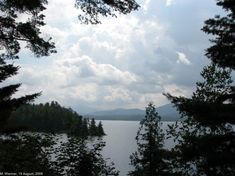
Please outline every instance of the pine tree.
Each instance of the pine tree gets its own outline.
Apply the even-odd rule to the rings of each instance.
[[[99,20],[100,16],[108,17],[107,16],[117,17],[116,16],[116,12],[124,14],[127,14],[134,10],[137,10],[139,7],[135,0],[101,0],[103,1],[97,0],[74,0],[76,1],[75,6],[76,7],[82,11],[83,13],[78,15],[79,20],[83,23],[88,24],[96,24],[101,23],[100,18]]]
[[[179,138],[179,142],[174,149],[175,153],[178,153],[178,157],[175,161],[175,166],[180,174],[181,175],[206,175],[210,176],[215,175],[233,175],[235,166],[232,161],[234,157],[234,151],[230,149],[235,147],[233,138],[234,132],[230,121],[225,117],[233,117],[233,112],[220,110],[226,105],[217,100],[232,91],[231,86],[232,81],[230,76],[231,70],[227,69],[223,69],[213,64],[204,68],[201,74],[205,81],[202,82],[197,82],[197,89],[193,94],[192,98],[176,97],[167,94],[167,96],[176,106],[181,114],[182,114],[183,120],[180,126],[171,127],[172,130],[171,133]]]
[[[105,135],[105,134],[102,123],[100,122],[102,121],[100,121],[97,127],[97,134],[98,136],[102,136]]]
[[[212,62],[211,66],[206,67],[201,74],[205,81],[197,83],[197,89],[191,98],[179,97],[175,97],[168,94],[166,95],[177,108],[182,115],[183,119],[182,125],[177,131],[172,126],[171,133],[179,138],[179,143],[174,149],[179,155],[175,162],[176,168],[178,165],[178,172],[182,175],[191,175],[224,176],[222,175],[230,176],[235,175],[235,150],[235,132],[233,126],[235,123],[235,88],[231,85],[232,81],[230,76],[231,70],[229,69],[235,69],[235,56],[234,58],[235,44],[234,30],[235,24],[235,0],[217,0],[217,4],[227,11],[227,15],[221,18],[218,14],[215,18],[207,20],[202,30],[207,33],[215,36],[213,40],[211,40],[214,45],[208,48],[206,52],[206,55]]]
[[[131,161],[131,165],[134,166],[134,171],[130,171],[128,175],[135,176],[159,176],[170,175],[170,173],[168,169],[166,161],[164,161],[167,151],[168,150],[163,149],[164,138],[164,134],[160,126],[161,125],[160,120],[161,119],[156,110],[155,106],[151,103],[150,103],[146,109],[146,113],[145,117],[140,123],[141,125],[137,133],[136,139],[138,148],[137,151],[130,156]]]
[[[3,139],[0,139],[0,173],[6,173],[2,175],[6,175],[12,173],[19,175],[23,175],[27,173],[34,173],[38,172],[44,175],[59,176],[59,173],[54,169],[54,165],[51,161],[51,156],[54,143],[52,137],[52,136],[40,134],[24,134],[22,133],[17,135],[13,134],[9,135]]]
[[[30,49],[36,56],[47,56],[51,53],[55,52],[54,47],[55,49],[54,43],[49,41],[52,39],[46,40],[40,37],[40,27],[44,25],[43,20],[45,16],[40,13],[45,9],[44,5],[48,2],[44,0],[28,1],[15,1],[5,0],[0,2],[0,12],[1,10],[0,24],[1,28],[0,33],[0,46],[2,54],[0,56],[0,82],[4,81],[8,78],[12,76],[16,75],[19,68],[8,62],[19,58],[18,54],[21,48],[20,43],[23,41],[27,43],[26,47]],[[0,88],[0,103],[1,125],[1,130],[5,132],[4,128],[11,113],[13,111],[21,105],[29,102],[33,100],[41,94],[39,93],[28,95],[18,98],[12,98],[13,94],[17,91],[21,84],[15,84]],[[19,15],[28,13],[28,20],[24,22],[19,21]]]
[[[89,137],[89,129],[88,125],[89,123],[89,119],[85,118],[82,120],[81,131],[81,137],[83,137],[87,138],[88,135]]]
[[[1,113],[0,120],[0,131],[5,133],[14,132],[20,130],[20,128],[18,129],[12,129],[6,128],[7,122],[10,117],[12,111],[17,110],[15,109],[24,104],[28,103],[33,100],[40,95],[40,93],[36,93],[31,95],[27,95],[19,98],[12,98],[12,95],[17,91],[21,84],[13,84],[15,85],[11,85],[3,87],[0,88],[0,115]],[[6,63],[1,57],[0,59],[0,83],[2,82],[9,77],[10,77],[16,74],[19,68],[14,66],[11,64],[6,64]]]
[[[206,56],[210,59],[215,63],[219,64],[219,66],[233,68],[231,69],[235,69],[235,34],[234,30],[235,26],[235,1],[233,0],[217,0],[217,5],[222,7],[227,13],[227,15],[225,16],[216,15],[215,17],[206,21],[205,20],[205,25],[202,29],[205,33],[210,34],[212,34],[214,37],[211,41],[213,45],[206,50]]]
[[[95,136],[97,133],[97,128],[96,123],[94,119],[93,117],[89,125],[89,133],[91,136]]]
[[[81,138],[69,137],[67,142],[62,144],[59,149],[58,152],[58,156],[56,162],[57,168],[58,170],[61,175],[70,176],[118,176],[119,172],[115,170],[114,165],[113,163],[109,164],[103,157],[101,153],[102,150],[105,145],[105,144],[102,140],[98,139],[96,142],[91,145],[91,141],[87,141]]]

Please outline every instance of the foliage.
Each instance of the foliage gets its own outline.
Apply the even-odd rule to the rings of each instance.
[[[99,125],[97,127],[93,118],[90,123],[89,119],[84,118],[78,114],[70,108],[63,107],[53,100],[51,103],[40,104],[38,105],[35,104],[22,106],[12,113],[11,117],[9,120],[9,126],[23,126],[28,128],[28,130],[40,132],[56,132],[58,133],[65,132],[69,134],[78,136],[83,137],[87,137],[88,135],[93,136],[101,136],[105,134],[99,131]]]
[[[115,17],[117,12],[124,14],[127,14],[134,10],[136,10],[140,7],[139,6],[135,1],[136,0],[76,0],[75,7],[76,7],[82,11],[83,13],[78,15],[79,20],[83,23],[88,24],[96,24],[101,23],[99,19],[100,15],[105,17],[110,16]]]
[[[105,133],[103,129],[103,124],[102,126],[101,120],[98,124],[97,129],[97,133],[100,135],[98,136],[102,136],[106,134]]]
[[[105,135],[101,121],[98,123],[98,124],[97,126],[95,121],[93,117],[92,119],[89,126],[89,134],[92,136],[97,136],[98,133],[98,136],[102,136]]]
[[[95,176],[99,175],[100,176],[117,176],[119,172],[115,170],[114,165],[113,163],[109,164],[107,162],[101,155],[101,151],[105,145],[105,143],[99,140],[96,142],[91,146],[84,140],[80,138],[70,137],[69,137],[67,142],[66,143],[62,143],[58,150],[57,149],[58,154],[56,162],[57,168],[57,169],[62,175],[71,176],[75,176],[79,175],[80,176]]]
[[[41,13],[45,8],[46,3],[47,5],[47,0],[36,0],[32,1],[28,0],[23,0],[19,1],[15,0],[4,0],[0,2],[1,17],[0,18],[1,32],[0,30],[1,49],[4,49],[7,54],[3,57],[6,59],[14,59],[18,58],[17,54],[18,54],[21,48],[20,41],[26,42],[26,47],[30,49],[36,56],[47,56],[51,53],[55,52],[54,47],[55,49],[54,43],[50,41],[50,38],[46,40],[40,37],[41,32],[39,27],[45,25],[44,20],[43,22],[45,16]],[[22,14],[27,14],[27,21],[19,20],[19,19]]]
[[[222,96],[226,95],[227,93],[231,93],[231,85],[232,81],[231,76],[231,70],[229,69],[224,69],[217,66],[216,64],[212,63],[212,64],[206,67],[205,66],[202,72],[201,73],[202,78],[203,76],[204,81],[202,82],[197,82],[196,84],[197,88],[195,92],[193,94],[192,98],[201,101],[214,102],[220,98]]]
[[[234,28],[235,17],[234,13],[235,1],[231,0],[217,0],[217,4],[228,12],[227,16],[221,18],[218,14],[215,18],[205,21],[205,25],[202,30],[207,33],[215,36],[215,38],[211,41],[214,45],[208,48],[205,55],[213,62],[210,66],[204,68],[201,74],[204,79],[203,83],[198,81],[196,90],[191,98],[177,97],[167,94],[166,95],[176,107],[177,107],[183,118],[183,123],[179,126],[171,126],[169,132],[179,140],[174,150],[178,155],[173,162],[177,173],[181,175],[189,175],[226,176],[231,176],[235,175],[235,166],[234,162],[235,158],[235,132],[233,127],[235,123],[234,115],[235,113],[235,88],[231,85],[232,81],[231,76],[231,69],[235,69],[235,62],[234,51],[235,47]]]
[[[0,172],[5,172],[16,173],[20,174],[20,172],[29,173],[43,173],[43,175],[47,175],[56,176],[59,174],[55,170],[50,160],[51,152],[50,154],[52,144],[53,144],[51,137],[47,135],[31,134],[21,133],[23,134],[13,134],[6,136],[1,136],[0,143]]]
[[[12,84],[14,85],[10,85],[3,87],[0,88],[0,115],[1,113],[0,120],[0,132],[5,133],[9,133],[19,131],[17,130],[22,130],[22,128],[14,129],[12,129],[6,128],[7,123],[11,113],[13,111],[17,108],[23,104],[24,104],[28,103],[33,100],[41,94],[39,93],[32,94],[30,95],[26,95],[19,98],[15,98],[11,96],[17,91],[20,86],[20,84]],[[6,64],[6,63],[2,58],[3,54],[0,57],[0,83],[2,82],[9,77],[10,77],[16,74],[19,68],[14,66],[11,64]]]
[[[220,15],[216,15],[214,18],[206,20],[205,22],[205,26],[201,29],[206,33],[211,34],[216,37],[210,41],[214,44],[213,45],[207,49],[206,56],[213,61],[213,62],[218,64],[223,67],[228,67],[234,69],[235,69],[235,34],[234,30],[235,26],[235,1],[233,0],[217,0],[217,5],[222,7],[227,13],[227,15],[222,17]]]
[[[169,168],[167,165],[166,158],[168,151],[165,149],[163,149],[164,138],[164,134],[160,126],[161,125],[160,120],[161,119],[156,110],[155,106],[151,103],[150,103],[146,109],[146,115],[144,119],[140,122],[141,125],[137,133],[136,139],[138,148],[137,151],[130,156],[131,161],[131,165],[133,165],[135,169],[134,171],[130,171],[128,175],[135,176],[149,176],[170,175]]]
[[[1,52],[0,59],[0,82],[2,82],[11,76],[16,75],[19,68],[8,63],[10,60],[19,59],[18,54],[20,51],[22,42],[26,42],[26,47],[30,49],[36,56],[47,56],[51,53],[55,52],[54,47],[55,49],[54,43],[50,41],[51,39],[46,40],[39,36],[41,33],[39,27],[40,27],[46,24],[43,22],[44,16],[40,13],[45,9],[44,5],[48,2],[45,0],[37,0],[33,1],[25,0],[18,1],[14,0],[4,0],[0,2],[0,12],[1,10],[0,24],[1,28],[0,33],[0,48]],[[21,84],[15,84],[0,88],[0,102],[1,124],[1,131],[5,132],[10,130],[5,129],[4,126],[6,124],[11,112],[21,105],[28,103],[33,100],[41,94],[37,93],[31,95],[27,95],[19,98],[12,98],[12,95],[17,91]],[[27,20],[25,21],[20,20],[21,15],[24,15],[27,14]]]
[[[192,97],[193,98],[175,97],[168,94],[166,95],[178,109],[181,114],[182,114],[183,120],[180,126],[172,126],[170,131],[171,135],[176,136],[179,142],[173,150],[179,155],[175,159],[175,167],[181,175],[206,175],[211,176],[221,175],[231,176],[235,174],[234,171],[235,166],[233,160],[234,160],[235,134],[232,126],[235,122],[234,117],[234,105],[228,103],[226,104],[220,101],[220,98],[230,93],[231,91],[231,83],[230,70],[223,69],[213,64],[211,66],[205,67],[201,74],[204,79],[204,82],[197,82],[197,88]]]

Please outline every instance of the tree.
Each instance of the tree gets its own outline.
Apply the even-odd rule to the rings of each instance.
[[[62,144],[58,150],[58,155],[56,163],[57,163],[57,168],[59,172],[63,175],[70,176],[78,176],[76,175],[83,176],[117,176],[119,172],[115,170],[114,165],[113,163],[109,164],[107,162],[101,155],[101,151],[105,145],[106,144],[98,139],[95,143],[91,145],[91,140],[88,144],[86,140],[80,138],[70,137],[69,136],[68,142]]]
[[[82,122],[81,131],[81,137],[83,137],[87,138],[87,137],[89,134],[88,123],[89,125],[89,119],[87,118],[83,118]]]
[[[100,136],[104,135],[104,133],[101,122],[97,127],[94,119],[88,124],[88,120],[83,117],[70,108],[66,108],[60,105],[58,102],[52,101],[51,103],[39,104],[30,104],[22,106],[12,113],[8,121],[8,127],[13,127],[22,126],[27,127],[28,131],[38,132],[61,133],[65,133],[79,137],[88,137],[88,135],[95,136]]]
[[[51,150],[53,143],[51,137],[47,135],[29,134],[12,134],[4,137],[6,139],[0,139],[0,172],[14,173],[18,175],[25,173],[33,173],[40,172],[44,175],[59,176],[55,169],[50,157],[51,155]]]
[[[148,106],[146,109],[146,113],[145,117],[140,123],[141,125],[137,133],[136,139],[138,148],[137,151],[130,156],[131,161],[131,165],[133,165],[135,169],[134,171],[130,171],[128,175],[135,176],[157,176],[170,175],[166,161],[164,160],[167,152],[167,150],[163,149],[164,138],[164,134],[161,128],[160,127],[160,120],[161,118],[156,111],[156,110],[155,106],[151,103],[150,102]]]
[[[36,56],[47,56],[51,53],[55,53],[55,49],[54,43],[50,41],[52,39],[50,38],[46,40],[40,37],[41,32],[39,31],[41,26],[45,25],[44,21],[44,15],[40,13],[45,10],[45,6],[48,2],[45,0],[34,0],[36,1],[24,0],[19,1],[15,0],[4,0],[0,2],[0,8],[1,12],[0,23],[1,29],[0,34],[0,38],[1,50],[3,50],[7,53],[1,57],[4,59],[18,59],[17,53],[18,54],[21,48],[20,41],[26,42],[26,47],[30,49]],[[27,13],[28,17],[27,21],[19,21],[19,16]]]
[[[93,117],[92,119],[89,126],[89,133],[91,136],[95,136],[97,133],[97,128],[96,123]]]
[[[17,128],[13,129],[6,128],[7,123],[12,111],[13,111],[23,104],[29,103],[29,102],[33,100],[40,95],[40,93],[36,93],[34,94],[28,95],[18,98],[12,98],[12,95],[17,91],[21,84],[14,84],[12,85],[11,85],[3,87],[0,88],[0,115],[1,113],[0,120],[0,132],[9,133],[14,132],[19,130],[23,130],[21,128],[15,129]],[[14,66],[11,64],[6,64],[6,63],[1,57],[3,54],[0,56],[0,83],[2,82],[9,77],[16,74],[19,68]]]
[[[234,154],[233,148],[235,147],[234,135],[234,131],[231,125],[235,122],[234,120],[230,119],[234,114],[226,108],[227,104],[224,104],[218,100],[223,96],[231,92],[231,85],[232,81],[230,76],[231,70],[227,69],[223,69],[213,64],[204,68],[201,74],[205,81],[202,82],[197,82],[197,89],[193,94],[192,98],[176,97],[167,94],[167,96],[175,105],[177,107],[183,118],[182,123],[178,126],[171,127],[171,135],[178,137],[178,143],[174,149],[174,152],[178,154],[174,162],[178,172],[182,175],[206,175],[210,176],[223,175],[234,175],[234,171],[235,165],[233,164]]]
[[[100,15],[103,16],[107,17],[108,16],[116,17],[116,12],[122,13],[123,14],[127,14],[134,10],[136,10],[140,7],[139,6],[135,1],[136,0],[76,0],[75,6],[83,12],[83,14],[80,14],[78,17],[81,22],[86,24],[90,23],[91,24],[97,24],[102,22],[99,19]]]
[[[235,1],[231,0],[217,0],[217,5],[222,7],[227,13],[226,16],[220,17],[222,16],[217,15],[212,19],[207,20],[202,30],[206,33],[214,35],[214,37],[211,41],[214,45],[210,47],[206,50],[206,56],[211,59],[213,63],[217,64],[222,67],[226,68],[235,69],[235,30],[234,32],[235,24]],[[226,94],[219,97],[217,100],[224,104],[218,107],[220,112],[217,117],[223,118],[224,116],[220,114],[227,114],[225,117],[225,121],[229,123],[234,123],[234,119],[233,114],[235,114],[235,86],[231,86],[231,91]]]
[[[98,125],[97,130],[98,136],[102,136],[105,135],[105,134],[102,123],[101,124],[101,120]]]
[[[235,44],[234,30],[235,24],[235,1],[231,0],[217,0],[217,4],[228,12],[227,16],[221,17],[218,14],[215,18],[205,21],[205,25],[202,30],[207,33],[216,36],[211,41],[214,45],[210,47],[206,50],[206,56],[213,61],[211,65],[205,68],[201,74],[204,79],[204,82],[198,82],[196,91],[191,98],[177,97],[167,94],[166,95],[177,108],[182,115],[183,121],[181,125],[176,130],[176,126],[170,128],[171,134],[179,138],[179,143],[174,149],[179,155],[175,161],[175,165],[178,166],[178,172],[182,175],[204,175],[211,176],[222,175],[231,176],[235,174],[235,166],[234,162],[235,158],[235,132],[232,126],[235,124],[235,88],[231,85],[232,81],[230,76],[231,70],[235,68],[234,46]]]
[[[54,47],[55,49],[54,43],[49,41],[52,39],[50,38],[46,40],[39,36],[41,33],[39,27],[40,27],[46,24],[43,22],[44,16],[40,13],[45,9],[44,5],[48,2],[45,0],[39,0],[31,1],[27,0],[15,1],[9,0],[5,0],[0,2],[0,8],[1,12],[0,23],[1,28],[0,33],[0,48],[2,53],[4,53],[0,55],[0,82],[2,82],[6,79],[14,75],[16,75],[19,68],[8,63],[11,60],[17,59],[19,58],[18,54],[21,48],[20,42],[26,42],[26,47],[30,49],[36,56],[47,56],[51,53],[55,52]],[[41,94],[39,93],[28,95],[18,98],[12,98],[12,95],[17,91],[21,84],[15,84],[0,88],[0,101],[1,125],[1,129],[3,129],[12,111],[19,107],[21,105],[29,102],[33,100]],[[28,14],[28,20],[24,22],[18,20],[21,14]]]
[[[51,42],[51,38],[46,39],[46,40],[41,37],[40,27],[45,25],[44,20],[44,15],[40,13],[47,8],[44,7],[48,3],[47,0],[36,0],[32,1],[28,0],[4,0],[0,2],[0,9],[1,13],[0,22],[1,29],[0,34],[0,40],[1,50],[3,50],[7,53],[0,58],[5,59],[18,59],[17,53],[18,54],[21,48],[20,41],[26,42],[26,47],[30,49],[36,56],[47,56],[51,54],[56,52],[54,43]],[[137,10],[139,6],[134,0],[101,0],[75,0],[75,6],[84,13],[79,15],[79,18],[81,22],[96,24],[100,22],[98,18],[99,15],[108,16],[115,16],[114,12],[119,12],[125,14],[129,13],[134,10]],[[27,21],[19,21],[19,16],[23,14],[27,14]]]
[[[222,17],[219,15],[217,15],[213,18],[206,21],[205,20],[205,25],[202,29],[205,33],[214,35],[215,37],[210,41],[215,45],[213,45],[206,50],[206,56],[210,59],[215,63],[219,64],[219,66],[224,67],[228,67],[234,69],[235,69],[235,34],[234,30],[235,26],[235,1],[233,0],[217,0],[217,5],[222,7],[228,13],[227,15]]]

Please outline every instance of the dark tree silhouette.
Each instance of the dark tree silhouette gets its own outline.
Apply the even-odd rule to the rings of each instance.
[[[89,133],[91,136],[95,136],[96,135],[98,131],[97,130],[96,122],[95,122],[94,118],[92,118],[89,126]]]
[[[79,20],[83,23],[88,24],[96,24],[101,23],[100,19],[100,16],[105,16],[105,17],[109,16],[116,17],[116,13],[118,12],[123,14],[127,14],[134,10],[136,10],[140,7],[139,6],[135,1],[136,0],[76,0],[76,2],[75,6],[83,12],[83,13],[78,16]]]
[[[58,150],[58,155],[56,163],[57,163],[57,168],[59,172],[61,175],[70,176],[115,176],[119,175],[119,172],[115,170],[114,165],[113,163],[108,164],[108,163],[103,157],[101,154],[101,151],[105,145],[106,144],[102,141],[98,139],[91,147],[91,145],[87,143],[87,141],[80,138],[69,137],[68,142],[62,144]]]
[[[100,136],[104,135],[103,129],[101,123],[101,127],[96,125],[94,119],[89,122],[89,121],[70,108],[66,108],[62,106],[56,101],[51,101],[53,102],[42,104],[31,104],[22,106],[12,113],[10,118],[8,122],[8,127],[13,127],[22,126],[27,127],[28,130],[35,132],[64,133],[72,135],[81,137],[96,136]]]
[[[169,169],[168,165],[166,161],[166,155],[169,152],[165,149],[163,149],[164,138],[164,134],[161,128],[160,127],[161,123],[160,120],[161,118],[156,111],[155,107],[151,102],[146,109],[146,113],[145,117],[140,123],[141,125],[137,133],[136,139],[138,148],[137,151],[130,156],[131,161],[131,165],[134,166],[134,171],[130,171],[128,175],[135,176],[159,176],[170,175]]]
[[[51,53],[55,52],[55,47],[53,42],[50,42],[50,38],[46,40],[39,36],[41,33],[39,27],[40,27],[46,24],[43,22],[44,16],[40,13],[45,9],[44,5],[48,2],[44,0],[37,0],[33,1],[25,0],[17,1],[13,0],[4,0],[0,2],[0,12],[1,10],[0,24],[1,28],[0,33],[0,48],[2,53],[0,56],[0,82],[2,82],[6,79],[14,75],[16,75],[19,68],[13,65],[8,63],[15,59],[19,59],[18,54],[21,48],[20,42],[26,42],[26,47],[30,49],[36,56],[47,56]],[[28,103],[33,100],[41,94],[39,93],[33,94],[18,98],[12,98],[13,94],[17,91],[21,84],[15,84],[0,88],[0,103],[1,125],[1,129],[3,129],[12,111],[18,107],[23,104]],[[26,22],[19,21],[19,16],[22,14],[27,14],[28,18]]]
[[[218,64],[223,67],[228,67],[234,69],[235,69],[235,30],[234,32],[235,24],[235,1],[233,0],[217,0],[217,5],[222,7],[227,13],[227,15],[225,16],[216,15],[215,17],[206,21],[205,22],[205,26],[201,29],[206,33],[214,35],[214,38],[210,41],[214,44],[212,46],[208,48],[206,52],[206,56],[213,61],[213,62]]]
[[[0,88],[0,132],[9,133],[15,132],[19,130],[24,130],[20,128],[16,129],[15,127],[14,129],[6,128],[7,123],[12,111],[16,110],[17,108],[23,104],[29,103],[30,102],[40,95],[40,93],[30,94],[32,95],[26,95],[22,97],[18,98],[16,98],[12,97],[15,92],[17,91],[21,84],[12,84],[14,85],[10,85],[3,87]],[[17,74],[18,68],[19,67],[16,67],[11,64],[6,64],[6,63],[1,57],[0,59],[0,83],[2,82],[9,77],[11,77],[13,75]]]
[[[103,127],[101,120],[98,124],[97,129],[98,136],[102,136],[106,134],[105,133]]]
[[[12,135],[5,136],[5,139],[0,138],[0,172],[6,173],[13,173],[19,175],[23,175],[23,173],[37,173],[35,172],[41,173],[44,175],[57,176],[59,175],[54,168],[50,158],[51,154],[51,149],[53,144],[51,136],[45,135],[44,134],[42,138],[42,134],[38,135],[26,134],[14,135],[10,134]]]
[[[225,107],[228,106],[217,100],[221,97],[231,92],[231,85],[232,81],[230,75],[231,71],[228,69],[223,69],[213,64],[211,66],[205,67],[201,74],[204,79],[204,82],[197,82],[197,89],[193,94],[192,98],[176,97],[167,94],[167,96],[175,105],[177,107],[183,118],[182,123],[178,126],[171,126],[171,134],[179,138],[179,142],[174,149],[174,153],[178,153],[178,157],[175,158],[175,168],[178,168],[179,175],[206,175],[210,176],[215,175],[234,175],[234,171],[235,165],[233,164],[234,154],[233,148],[235,147],[234,132],[232,125],[235,121],[228,117],[233,116],[233,112]]]
[[[221,6],[227,12],[227,16],[221,17],[218,14],[215,18],[205,21],[205,25],[202,30],[207,33],[216,36],[211,41],[214,45],[207,49],[206,56],[213,61],[211,65],[205,68],[201,74],[204,79],[204,82],[198,82],[196,91],[191,98],[177,97],[167,94],[166,95],[177,108],[182,115],[183,121],[178,131],[174,129],[178,126],[169,128],[172,134],[179,138],[179,143],[174,149],[179,155],[175,161],[175,163],[178,173],[185,175],[230,176],[235,175],[235,149],[235,132],[233,126],[235,123],[235,87],[231,85],[232,81],[230,75],[231,69],[235,69],[235,59],[234,55],[235,47],[234,27],[235,23],[235,1],[231,0],[217,0],[217,5]]]

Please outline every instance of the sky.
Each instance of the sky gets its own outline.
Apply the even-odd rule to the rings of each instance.
[[[88,113],[93,111],[120,108],[137,108],[144,109],[150,101],[159,106],[170,103],[162,94],[168,92],[174,95],[179,95],[189,97],[195,89],[195,82],[201,80],[200,73],[204,67],[210,62],[204,55],[205,51],[210,45],[208,40],[210,36],[206,35],[200,30],[203,26],[203,22],[207,19],[222,13],[221,9],[217,7],[214,0],[140,0],[136,1],[142,6],[139,10],[127,15],[120,15],[116,18],[101,18],[102,24],[94,25],[88,25],[80,24],[77,17],[79,12],[74,6],[74,0],[50,0],[47,9],[42,13],[46,15],[45,21],[46,25],[42,28],[42,34],[45,38],[52,37],[56,45],[57,53],[48,57],[36,58],[28,49],[22,49],[20,56],[22,58],[14,63],[21,67],[18,75],[7,81],[12,82],[19,82],[23,83],[16,96],[43,91],[42,94],[36,101],[36,103],[42,103],[54,100],[67,107],[71,107],[80,113]]]

